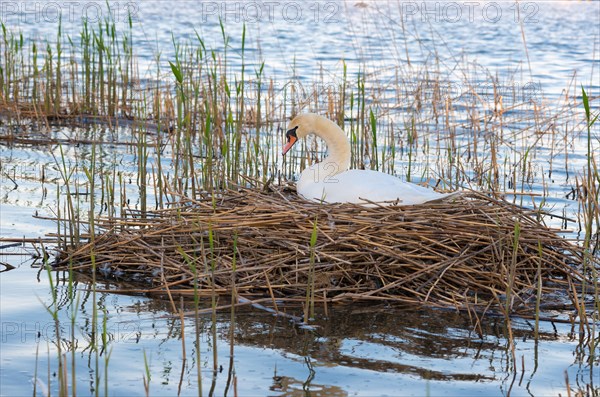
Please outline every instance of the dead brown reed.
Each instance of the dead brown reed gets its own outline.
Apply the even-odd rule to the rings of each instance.
[[[243,188],[227,190],[214,195],[204,194],[194,199],[182,197],[181,203],[169,209],[146,213],[131,212],[124,218],[97,219],[95,227],[98,235],[90,242],[62,250],[57,265],[62,269],[91,272],[90,251],[95,253],[96,269],[105,277],[126,286],[121,292],[140,292],[152,295],[178,294],[193,297],[195,281],[200,295],[230,294],[235,284],[236,294],[244,300],[270,302],[276,308],[277,302],[303,302],[310,284],[315,302],[383,300],[484,312],[488,310],[525,314],[535,312],[538,281],[542,280],[542,309],[569,306],[569,296],[586,276],[582,274],[583,250],[537,221],[532,214],[517,206],[477,193],[461,196],[452,201],[414,206],[365,207],[348,204],[324,205],[303,201],[287,187],[266,190]],[[311,280],[311,234],[317,218],[317,240],[314,246],[314,276]],[[237,264],[232,268],[235,237]]]

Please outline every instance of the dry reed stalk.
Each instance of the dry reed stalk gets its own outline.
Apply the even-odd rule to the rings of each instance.
[[[182,202],[170,209],[147,213],[144,218],[132,211],[124,218],[97,218],[96,229],[100,232],[93,241],[97,267],[107,279],[123,286],[123,292],[193,296],[194,273],[190,270],[189,261],[193,261],[198,273],[199,295],[230,294],[232,287],[233,237],[237,233],[236,293],[243,298],[272,302],[301,302],[306,293],[310,269],[310,240],[314,218],[318,216],[318,238],[314,248],[314,299],[316,303],[355,300],[386,300],[483,312],[508,306],[512,313],[530,314],[535,308],[538,281],[536,275],[541,261],[542,292],[549,306],[566,305],[556,297],[556,291],[565,291],[561,299],[572,299],[571,285],[578,285],[588,274],[582,274],[583,250],[534,219],[532,214],[517,206],[476,193],[447,202],[412,206],[397,206],[370,208],[348,204],[322,205],[304,201],[284,187],[267,192],[257,189],[237,188],[195,198],[180,197]],[[57,265],[61,269],[71,268],[81,272],[91,272],[90,252],[92,242],[61,251]],[[209,249],[209,227],[213,234],[215,270],[203,261]],[[516,243],[514,233],[517,222],[520,229]],[[600,262],[596,258],[593,266],[600,267]]]

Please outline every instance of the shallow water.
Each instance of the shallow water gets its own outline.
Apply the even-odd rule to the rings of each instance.
[[[514,395],[551,395],[564,390],[566,370],[571,383],[584,387],[592,382],[592,374],[585,362],[585,354],[577,354],[577,335],[571,327],[561,323],[542,322],[538,343],[533,340],[534,323],[523,320],[514,321],[516,371],[508,351],[503,319],[487,318],[482,325],[483,334],[479,335],[465,316],[450,311],[415,309],[383,305],[330,306],[328,317],[322,315],[314,324],[315,329],[302,329],[290,321],[256,310],[237,309],[232,367],[230,366],[229,313],[220,314],[217,319],[217,375],[213,379],[213,342],[210,316],[202,316],[199,321],[201,374],[204,394],[214,386],[215,394],[222,394],[227,386],[228,370],[233,367],[239,395],[289,395],[305,390],[317,395],[493,395],[510,393]],[[146,298],[98,293],[97,300],[106,311],[110,357],[108,395],[143,395],[144,351],[152,374],[150,395],[174,395],[181,386],[181,395],[197,395],[197,368],[193,318],[187,318],[185,326],[187,361],[183,362],[180,321],[167,316],[170,303]],[[41,307],[42,303],[51,304],[49,289],[43,273],[40,282],[34,282],[36,271],[24,265],[2,277],[2,394],[7,395],[30,394],[32,377],[37,360],[39,378],[47,382],[48,350],[50,354],[51,387],[56,393],[55,325]],[[80,284],[75,332],[78,393],[85,395],[92,393],[95,354],[89,348],[91,336],[91,296],[83,291],[87,285]],[[64,297],[65,286],[58,289],[65,307],[61,308],[63,349],[69,349],[71,327],[68,317],[73,303]],[[100,394],[105,394],[102,372]],[[107,352],[100,356],[101,369]]]
[[[402,120],[404,111],[412,105],[384,89],[400,77],[410,91],[411,70],[408,64],[425,65],[436,57],[455,103],[468,107],[473,87],[486,102],[493,101],[487,77],[494,75],[506,98],[505,107],[518,106],[513,114],[506,115],[507,129],[516,132],[510,144],[515,152],[499,153],[509,162],[531,145],[534,168],[527,186],[531,193],[546,194],[546,208],[554,214],[578,219],[578,204],[568,196],[586,164],[586,137],[581,134],[558,134],[561,144],[554,144],[551,138],[521,137],[516,134],[533,123],[522,104],[533,101],[560,111],[566,93],[577,97],[582,83],[592,98],[600,94],[599,36],[592,27],[600,18],[600,2],[396,2],[263,2],[260,16],[254,13],[257,2],[177,2],[141,2],[110,2],[116,20],[125,28],[127,8],[134,12],[136,53],[149,85],[156,78],[153,64],[158,46],[163,64],[172,57],[171,33],[178,40],[196,41],[195,28],[211,48],[222,48],[219,15],[231,37],[229,57],[236,65],[242,28],[246,22],[249,71],[265,60],[265,75],[275,77],[275,85],[297,75],[299,85],[321,84],[336,88],[342,76],[342,58],[350,73],[367,72],[371,89],[382,88],[379,105],[393,121]],[[533,323],[520,319],[513,319],[514,356],[506,337],[504,320],[486,317],[478,334],[467,316],[447,311],[384,306],[335,306],[317,316],[314,329],[306,329],[257,309],[239,308],[235,324],[235,344],[230,357],[229,312],[217,316],[216,340],[212,337],[210,316],[200,317],[200,363],[196,362],[194,317],[188,317],[183,325],[170,317],[170,302],[99,292],[96,299],[105,310],[109,338],[108,395],[143,395],[144,352],[150,368],[150,395],[198,395],[197,368],[201,369],[203,394],[224,394],[230,367],[234,373],[238,395],[549,395],[566,394],[565,370],[572,387],[599,394],[598,360],[589,365],[587,353],[578,346],[578,330],[563,322],[542,321],[540,341],[533,341]],[[31,395],[37,364],[37,394],[48,386],[57,395],[55,324],[44,306],[53,302],[47,274],[39,271],[41,253],[32,249],[1,245],[0,261],[17,269],[0,273],[1,370],[0,395]],[[58,230],[53,222],[33,217],[57,215],[57,193],[66,194],[59,175],[60,151],[56,145],[1,144],[0,216],[2,237],[41,238]],[[10,29],[21,29],[26,37],[54,40],[58,22],[54,12],[63,11],[63,31],[76,37],[85,12],[92,19],[106,11],[105,3],[1,2],[0,19]],[[92,313],[87,283],[78,282],[78,301],[69,300],[64,280],[58,288],[63,339],[71,342],[69,313],[77,306],[75,323],[77,394],[89,395],[96,386],[105,395],[103,369],[106,351],[100,357],[100,386],[95,383],[95,355],[89,347]],[[136,157],[127,146],[104,144],[98,150],[106,172],[121,171],[131,208],[137,207]],[[128,131],[97,128],[55,127],[50,135],[59,138],[103,137],[103,141],[127,142]],[[403,177],[410,165],[416,176],[433,165],[443,146],[408,162],[407,154],[398,157],[396,172]],[[69,166],[89,163],[90,145],[63,145]],[[547,218],[548,224],[570,228],[569,237],[578,236],[578,223]],[[467,128],[459,129],[457,142],[467,148],[474,138]],[[438,125],[422,125],[424,134],[439,134]],[[80,172],[72,185],[85,190],[85,178]],[[468,114],[456,113],[456,123],[468,122]],[[547,313],[565,321],[570,313]],[[217,374],[213,378],[214,348],[217,352]],[[182,328],[187,359],[183,363]],[[521,28],[528,44],[526,54]],[[66,342],[61,345],[72,357]]]

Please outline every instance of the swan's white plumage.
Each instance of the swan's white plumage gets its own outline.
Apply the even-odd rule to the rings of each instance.
[[[441,194],[421,186],[405,182],[394,176],[376,171],[351,169],[315,182],[313,176],[313,170],[309,168],[302,173],[297,184],[298,193],[308,200],[317,201],[323,201],[331,203],[353,203],[364,204],[368,201],[377,202],[385,202],[394,201],[402,205],[411,205],[440,200],[452,194]]]
[[[325,140],[330,155],[321,162],[314,164],[303,171],[297,184],[297,192],[308,200],[332,203],[349,203],[366,204],[370,201],[387,204],[415,205],[444,199],[457,193],[441,194],[430,189],[401,180],[391,175],[376,171],[352,169],[348,170],[350,163],[350,145],[343,131],[335,123],[324,117],[309,113],[297,116],[290,122],[288,132],[288,143],[284,148],[284,155],[296,141],[310,134],[314,134]]]

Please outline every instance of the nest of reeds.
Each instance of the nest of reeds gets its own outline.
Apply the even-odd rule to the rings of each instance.
[[[95,276],[112,280],[126,292],[193,295],[234,294],[254,301],[291,302],[329,302],[355,300],[387,300],[481,311],[496,308],[523,313],[533,309],[541,296],[544,308],[568,305],[584,277],[584,251],[544,225],[524,209],[480,194],[463,195],[450,201],[413,206],[364,207],[350,204],[323,205],[306,201],[286,189],[264,190],[239,188],[183,201],[171,209],[145,213],[131,212],[124,218],[95,220],[96,235],[87,242],[62,251],[57,262],[59,266],[83,272],[97,271]],[[598,268],[597,258],[588,259]]]

